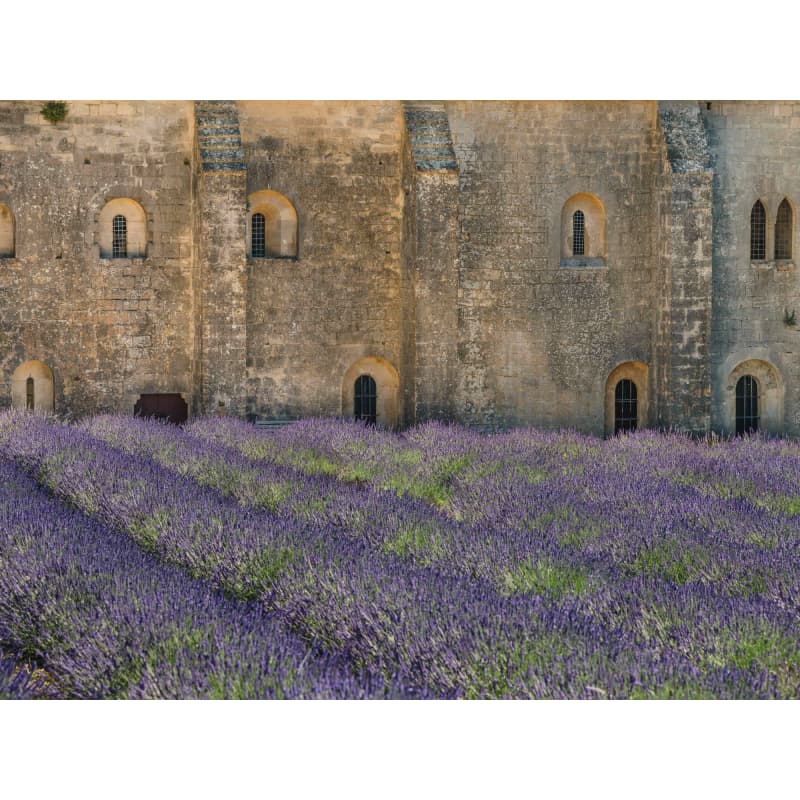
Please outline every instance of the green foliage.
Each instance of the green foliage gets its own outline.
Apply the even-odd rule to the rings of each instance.
[[[795,515],[800,514],[800,497],[783,497],[775,499],[775,505],[778,510],[789,515]]]
[[[66,102],[62,101],[48,101],[42,104],[40,114],[52,124],[55,124],[64,120],[67,114],[67,109]]]
[[[552,678],[554,666],[578,645],[570,635],[542,632],[537,635],[517,642],[509,642],[507,646],[493,650],[482,647],[475,655],[470,667],[465,694],[466,699],[496,699],[513,697],[519,698],[519,685],[530,684],[532,674]]]
[[[755,665],[772,669],[777,668],[788,663],[800,664],[800,653],[796,644],[787,639],[781,638],[778,633],[770,631],[762,631],[748,637],[736,639],[732,644],[732,651],[729,658],[731,664],[742,669],[746,669]]]
[[[655,576],[678,585],[686,583],[697,578],[702,574],[710,559],[709,554],[697,545],[678,546],[675,542],[663,542],[639,551],[630,567],[631,573]]]
[[[256,599],[268,588],[274,585],[289,565],[293,562],[296,557],[294,551],[289,548],[281,548],[265,547],[250,558],[237,573],[236,581],[230,588],[231,593],[237,598],[249,600]]]
[[[445,554],[445,540],[440,530],[431,524],[415,524],[403,529],[387,539],[382,548],[384,552],[396,555],[402,558],[414,557],[427,564],[431,563]]]
[[[767,587],[767,578],[762,574],[757,572],[740,578],[737,580],[732,580],[728,588],[729,593],[734,596],[748,597],[765,594]]]
[[[600,524],[593,523],[571,529],[560,535],[559,539],[562,544],[571,548],[579,549],[592,540],[597,538],[602,532],[602,528]]]
[[[501,590],[506,594],[517,594],[534,593],[547,596],[551,598],[557,598],[565,594],[579,594],[585,591],[588,586],[588,579],[585,573],[578,567],[559,564],[548,560],[534,561],[530,559],[513,570],[507,571],[503,576]]]
[[[248,497],[254,508],[267,509],[273,512],[277,512],[282,503],[291,495],[291,486],[287,483],[275,483],[269,482],[260,484],[255,487],[253,495]]]
[[[173,513],[170,509],[159,509],[151,515],[142,517],[131,522],[128,528],[129,534],[138,545],[148,552],[156,552],[161,531],[170,526]]]
[[[718,699],[717,695],[710,691],[700,686],[674,684],[670,682],[665,683],[652,689],[646,689],[643,687],[634,687],[629,695],[629,699],[639,700],[648,699],[664,700],[697,699]]]
[[[786,310],[785,308],[783,321],[785,325],[789,327],[793,327],[797,325],[796,316],[795,310],[792,310],[790,314],[787,308]]]

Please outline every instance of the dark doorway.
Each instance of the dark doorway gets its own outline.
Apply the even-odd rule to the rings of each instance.
[[[758,399],[758,386],[756,381],[750,374],[740,377],[736,385],[736,435],[742,435],[757,431],[759,424]]]
[[[188,407],[180,394],[141,394],[134,407],[134,416],[153,417],[160,419],[164,419],[174,424],[180,424],[186,421],[188,417]]]
[[[637,388],[634,382],[629,379],[623,379],[618,382],[615,389],[615,425],[614,430],[615,434],[621,431],[635,431],[637,426]]]
[[[360,419],[372,424],[376,424],[376,408],[377,392],[375,379],[368,375],[362,375],[355,381],[354,392],[354,415],[356,419]]]

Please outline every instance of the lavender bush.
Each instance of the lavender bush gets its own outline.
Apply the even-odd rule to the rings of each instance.
[[[0,694],[17,697],[46,696],[86,698],[128,697],[207,698],[358,697],[403,696],[399,688],[385,685],[377,676],[364,672],[356,681],[344,659],[327,657],[286,631],[285,627],[255,604],[226,600],[207,586],[158,561],[116,533],[43,495],[27,477],[0,459],[0,642],[23,662],[43,667],[32,674],[16,662],[0,664]]]
[[[452,426],[428,424],[399,436],[350,422],[314,419],[273,433],[231,420],[197,420],[184,431],[150,422],[106,417],[88,421],[82,431],[33,419],[0,415],[0,447],[59,496],[111,527],[126,532],[145,549],[238,598],[258,600],[327,657],[345,659],[356,675],[380,675],[419,695],[457,697],[797,697],[800,693],[800,636],[797,625],[800,570],[800,447],[790,442],[758,439],[702,444],[680,437],[644,433],[604,442],[572,433],[547,434],[524,430],[486,437]]]

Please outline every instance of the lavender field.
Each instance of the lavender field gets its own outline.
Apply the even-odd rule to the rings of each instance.
[[[704,442],[648,432],[603,441],[573,433],[543,433],[527,429],[486,436],[458,427],[427,423],[399,435],[343,420],[309,420],[272,432],[227,418],[191,420],[183,429],[145,420],[106,416],[68,425],[34,415],[0,412],[0,697],[151,698],[794,698],[800,697],[800,443],[759,438]]]

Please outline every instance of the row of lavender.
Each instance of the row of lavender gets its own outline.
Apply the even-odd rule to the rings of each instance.
[[[274,434],[259,433],[236,421],[200,421],[189,426],[190,433],[217,443],[226,442],[257,462],[279,460],[312,470],[321,461],[346,481],[354,470],[373,485],[402,492],[412,486],[412,494],[448,495],[440,504],[459,525],[457,538],[448,527],[434,522],[407,544],[411,554],[440,566],[489,577],[510,593],[578,594],[582,610],[611,629],[631,631],[638,641],[683,652],[705,674],[710,667],[746,668],[784,697],[800,693],[800,446],[796,442],[756,438],[701,443],[682,437],[646,433],[603,442],[571,433],[547,434],[524,429],[487,438],[454,426],[425,425],[401,437],[339,421],[311,420]],[[440,476],[450,473],[444,488]]]
[[[144,545],[239,596],[258,596],[312,641],[348,657],[357,670],[370,666],[402,677],[407,686],[447,696],[795,696],[797,692],[797,536],[791,515],[718,496],[716,509],[663,461],[653,470],[653,448],[668,449],[666,440],[631,439],[613,443],[529,433],[483,439],[456,429],[428,426],[401,438],[342,423],[314,422],[297,426],[278,443],[232,422],[196,422],[184,433],[147,423],[106,418],[89,423],[92,432],[131,452],[120,453],[76,432],[30,422],[7,438],[12,452],[66,498],[132,534]],[[406,486],[435,485],[431,499],[460,522],[415,501],[372,490],[363,481],[402,492],[391,471],[406,475]],[[180,513],[180,496],[195,509],[210,504],[201,516]],[[688,498],[691,513],[667,522]],[[725,525],[701,527],[722,512]],[[378,461],[363,457],[371,446],[382,455]]]
[[[796,581],[797,523],[792,504],[800,502],[800,450],[788,443],[751,440],[708,449],[684,438],[647,435],[604,442],[568,434],[544,434],[527,431],[484,439],[455,427],[427,426],[400,440],[399,457],[383,457],[381,473],[370,484],[385,487],[392,482],[391,465],[417,463],[421,467],[406,481],[419,489],[442,475],[441,464],[460,463],[461,473],[450,476],[447,510],[452,520],[408,500],[400,509],[392,496],[375,497],[373,492],[346,490],[381,520],[370,535],[384,547],[438,566],[489,578],[499,587],[514,588],[517,570],[536,557],[579,577],[581,562],[607,580],[617,581],[650,568],[672,581],[702,580],[733,594],[762,594],[768,589],[790,591]],[[189,433],[217,446],[201,449],[204,464],[213,459],[233,464],[237,455],[223,448],[223,442],[249,456],[253,463],[240,468],[256,477],[259,485],[270,484],[272,453],[301,465],[312,454],[330,464],[338,456],[342,476],[352,472],[354,447],[336,452],[336,443],[365,436],[384,455],[393,442],[391,434],[359,429],[350,423],[311,420],[282,433],[282,442],[235,421],[197,421],[188,427]],[[92,431],[125,447],[158,459],[158,432],[108,418],[92,422]],[[319,479],[293,477],[294,486],[319,485]],[[192,461],[187,448],[198,446],[183,437],[185,464]],[[244,505],[252,504],[252,494],[244,490],[237,495]]]
[[[0,459],[0,639],[7,654],[0,662],[0,697],[44,697],[67,698],[306,697],[317,698],[401,696],[398,690],[367,671],[354,680],[345,659],[325,657],[290,632],[255,604],[226,599],[206,585],[146,553],[118,533],[49,497],[15,466]]]
[[[480,582],[446,579],[425,569],[407,568],[395,556],[378,554],[350,531],[331,525],[322,526],[239,507],[232,501],[141,458],[115,450],[77,430],[26,417],[0,419],[5,450],[54,493],[115,528],[126,531],[145,548],[238,597],[253,597],[260,589],[262,601],[315,644],[335,654],[344,654],[359,674],[372,666],[413,692],[451,697],[463,694],[566,695],[576,692],[565,676],[548,684],[530,662],[540,665],[562,650],[564,638],[581,626],[587,629],[574,656],[588,649],[584,662],[595,661],[610,682],[619,674],[624,685],[632,679],[627,669],[620,671],[597,646],[603,632],[591,633],[591,621],[580,619],[563,608],[499,597]],[[622,659],[630,659],[623,647]]]

